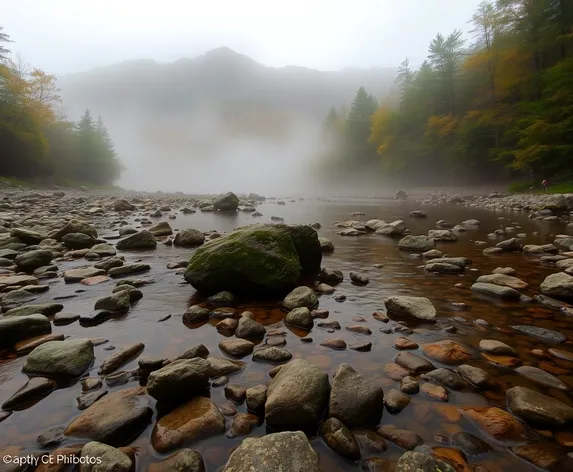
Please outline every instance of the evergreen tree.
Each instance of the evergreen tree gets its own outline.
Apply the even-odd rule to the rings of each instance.
[[[7,58],[7,57],[10,52],[10,50],[6,48],[3,44],[11,42],[9,35],[3,32],[4,28],[0,26],[0,63],[6,62]]]
[[[347,142],[347,151],[356,163],[368,164],[376,162],[376,155],[375,146],[369,142],[369,137],[371,132],[372,118],[378,107],[376,99],[371,95],[367,93],[364,87],[360,87],[351,106],[345,121],[345,127]]]

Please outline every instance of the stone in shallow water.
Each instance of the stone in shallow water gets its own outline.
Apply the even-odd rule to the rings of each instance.
[[[563,427],[573,422],[573,408],[556,399],[525,387],[512,387],[506,391],[506,397],[508,405],[512,412],[527,422],[540,426],[547,427]]]
[[[3,316],[26,316],[36,314],[41,314],[46,316],[50,316],[54,315],[59,312],[63,309],[63,305],[56,303],[45,303],[43,304],[34,304],[24,305],[19,307],[13,308],[5,312]]]
[[[320,343],[321,346],[327,347],[332,349],[341,350],[346,349],[347,345],[345,341],[343,339],[339,338],[331,338],[325,340]]]
[[[395,389],[391,389],[385,393],[384,398],[384,403],[388,411],[393,414],[398,413],[404,409],[410,402],[410,397],[402,392]]]
[[[92,439],[116,446],[127,445],[145,429],[151,420],[154,411],[148,406],[151,398],[146,395],[145,387],[137,387],[111,393],[99,400],[73,420],[65,430],[65,435],[75,437]]]
[[[57,334],[55,333],[37,336],[32,338],[26,339],[17,343],[14,347],[16,354],[21,355],[26,354],[30,352],[38,346],[47,342],[56,341],[60,341],[64,340],[64,334],[62,333]]]
[[[450,370],[442,368],[438,368],[427,373],[421,375],[422,379],[439,383],[451,389],[456,390],[461,390],[469,386],[466,381],[456,373]]]
[[[34,349],[28,356],[22,371],[29,374],[42,375],[50,377],[55,376],[59,376],[76,378],[82,375],[92,364],[95,359],[93,345],[89,339],[78,339],[76,340],[54,341],[43,344]]]
[[[517,354],[514,349],[508,345],[502,342],[495,340],[486,339],[482,339],[479,343],[479,347],[481,350],[490,354],[499,355],[506,355],[513,356]]]
[[[224,352],[224,353],[233,357],[243,357],[252,353],[254,347],[254,343],[245,339],[237,338],[227,338],[219,342],[219,349]]]
[[[143,343],[137,343],[126,346],[103,361],[98,372],[99,375],[106,375],[118,369],[118,368],[134,359],[144,350],[145,346]]]
[[[151,440],[155,450],[162,453],[169,452],[179,447],[183,444],[189,444],[214,435],[225,433],[225,419],[215,404],[209,399],[205,397],[194,397],[186,403],[180,406],[158,420],[152,432]]]
[[[398,316],[403,316],[424,321],[435,321],[436,317],[436,311],[430,300],[423,297],[395,296],[386,299],[385,302],[386,307],[389,312]]]
[[[567,337],[563,334],[557,331],[545,328],[527,325],[515,325],[511,327],[515,330],[529,335],[549,342],[562,343],[566,341]]]
[[[288,310],[292,310],[300,307],[313,308],[318,305],[318,300],[314,292],[311,288],[305,286],[301,286],[296,288],[286,296],[282,303],[284,308]]]
[[[543,370],[536,367],[530,366],[522,366],[515,369],[519,374],[530,379],[537,383],[546,387],[564,391],[568,391],[569,387],[557,378],[551,374]]]
[[[466,456],[471,457],[477,457],[487,455],[493,448],[486,442],[470,433],[464,432],[458,432],[452,436],[452,443],[461,449]]]
[[[209,361],[199,357],[192,359],[183,359],[175,361],[158,370],[150,373],[147,385],[147,390],[150,395],[159,401],[173,401],[185,399],[195,394],[199,394],[208,386],[210,365]]]
[[[377,433],[385,439],[396,444],[401,447],[405,449],[412,450],[419,446],[423,444],[423,439],[415,433],[407,430],[402,430],[383,427],[377,428]]]
[[[519,457],[527,461],[544,470],[562,471],[571,470],[569,467],[560,468],[561,461],[566,459],[565,451],[553,443],[545,442],[534,443],[512,447],[511,450]]]
[[[352,432],[339,420],[335,418],[328,418],[320,427],[320,434],[327,445],[331,449],[339,455],[351,461],[355,461],[360,459],[360,449],[357,441]]]
[[[541,293],[547,296],[566,301],[573,301],[573,276],[563,272],[548,275],[540,286]]]
[[[527,437],[527,431],[523,424],[514,416],[508,412],[496,407],[479,407],[463,406],[458,408],[464,415],[468,419],[475,423],[478,427],[486,432],[494,438],[501,441],[521,441]]]
[[[246,471],[267,472],[275,472],[281,470],[292,472],[321,472],[318,456],[317,456],[304,433],[298,432],[284,432],[269,434],[259,438],[247,438],[243,440],[239,447],[233,451],[225,467],[222,472],[242,472]]]
[[[479,283],[485,283],[492,284],[509,287],[517,290],[521,290],[526,289],[529,285],[525,282],[518,278],[512,276],[499,273],[493,273],[495,274],[484,275],[479,277],[476,282]]]
[[[41,377],[34,377],[26,382],[26,384],[17,391],[7,400],[2,404],[2,408],[8,410],[16,409],[20,406],[29,402],[43,398],[56,389],[57,385],[55,381]]]
[[[436,368],[429,361],[417,355],[410,352],[401,352],[396,356],[395,361],[396,363],[413,373],[420,373],[430,371]]]
[[[88,408],[109,393],[107,392],[109,391],[101,390],[87,393],[80,396],[76,398],[77,406],[79,410],[84,410]]]
[[[488,283],[476,282],[471,286],[471,290],[488,295],[508,300],[519,300],[521,296],[520,292],[512,288],[494,284],[492,283]]]
[[[442,363],[451,365],[460,363],[468,360],[472,358],[472,354],[465,348],[456,342],[448,340],[444,340],[439,342],[423,344],[421,348],[425,355]]]
[[[49,320],[46,316],[39,314],[32,314],[34,315],[11,317],[0,317],[0,348],[10,347],[14,345],[18,342],[38,335],[46,334],[51,332],[51,325]]]
[[[87,267],[89,268],[84,268],[70,269],[64,272],[64,282],[69,283],[81,282],[81,280],[90,278],[98,276],[105,276],[107,272],[103,269],[98,269],[94,267]]]
[[[133,466],[132,461],[127,454],[115,448],[103,443],[92,441],[85,445],[82,449],[81,456],[83,460],[81,468],[82,472],[98,472],[102,471],[125,472],[129,472]],[[92,463],[94,458],[100,459],[99,463]]]
[[[189,449],[182,449],[168,457],[160,463],[151,464],[149,468],[149,472],[205,472],[205,468],[203,458],[197,451]]]
[[[252,359],[255,361],[262,361],[280,363],[289,361],[292,357],[292,354],[288,351],[284,349],[272,346],[261,348],[254,351]]]

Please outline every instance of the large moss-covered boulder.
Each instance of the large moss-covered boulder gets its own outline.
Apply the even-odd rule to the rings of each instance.
[[[320,241],[316,230],[308,225],[294,225],[290,226],[281,224],[277,226],[290,233],[294,245],[299,257],[299,259],[303,272],[314,273],[319,273],[322,259],[322,250]]]
[[[193,254],[184,278],[198,290],[207,296],[224,290],[239,295],[260,295],[285,293],[296,286],[302,271],[320,264],[321,253],[317,235],[307,235],[305,231],[284,225],[257,224],[239,228],[228,235],[207,242]],[[314,243],[318,257],[314,255],[312,247]],[[304,263],[300,258],[301,253]]]

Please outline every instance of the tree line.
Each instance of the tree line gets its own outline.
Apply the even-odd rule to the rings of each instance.
[[[415,70],[407,58],[399,67],[396,82],[396,93],[379,106],[375,98],[361,87],[349,109],[331,109],[326,118],[323,129],[325,147],[321,150],[334,172],[345,172],[363,167],[417,183],[462,177],[477,181],[513,177],[533,179],[552,178],[573,178],[573,3],[569,0],[498,0],[481,2],[471,19],[473,40],[465,42],[459,29],[447,35],[437,34],[429,45],[427,59]]]
[[[119,176],[122,168],[114,150],[114,145],[101,119],[94,119],[88,109],[77,124],[66,118],[61,109],[61,99],[56,83],[56,77],[36,68],[28,68],[22,60],[10,58],[8,46],[11,40],[0,26],[0,176],[62,184],[81,183],[99,185],[111,185]]]

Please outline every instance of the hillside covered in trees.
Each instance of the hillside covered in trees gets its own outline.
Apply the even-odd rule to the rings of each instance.
[[[482,2],[471,19],[473,39],[466,44],[460,31],[436,35],[429,45],[427,60],[417,69],[413,69],[407,58],[400,66],[396,82],[399,88],[399,100],[391,99],[379,104],[366,88],[360,88],[351,107],[347,109],[332,108],[324,121],[322,156],[333,175],[346,175],[350,172],[376,172],[396,180],[416,184],[429,184],[449,182],[479,182],[510,178],[536,181],[544,178],[573,179],[573,2],[566,0],[498,0]]]
[[[65,184],[76,183],[100,185],[111,185],[120,175],[121,165],[115,153],[113,144],[101,119],[94,119],[87,109],[77,123],[68,120],[60,109],[61,100],[56,83],[56,77],[38,69],[30,68],[21,60],[14,60],[9,57],[9,35],[0,28],[0,176],[18,178],[45,183]]]

